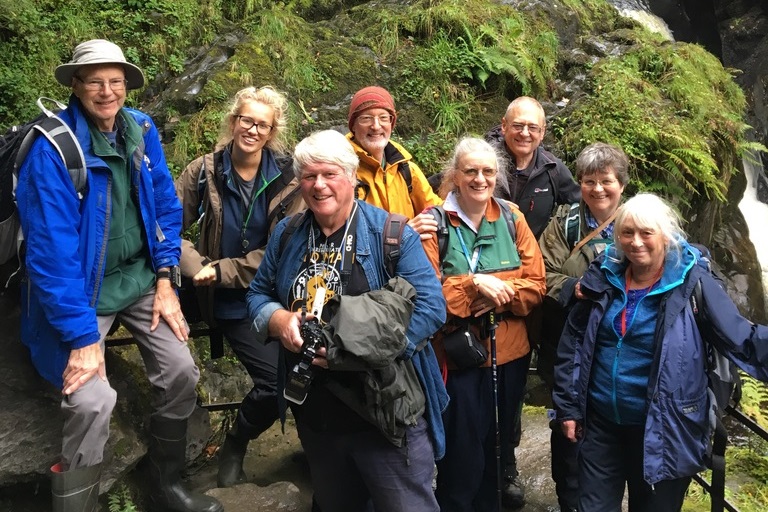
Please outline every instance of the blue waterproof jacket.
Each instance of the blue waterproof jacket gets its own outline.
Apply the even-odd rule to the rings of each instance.
[[[96,309],[104,271],[111,213],[111,194],[112,174],[107,164],[93,153],[89,128],[79,100],[72,96],[68,107],[59,115],[74,132],[84,154],[87,168],[87,187],[82,201],[77,195],[67,170],[57,152],[44,137],[38,137],[20,169],[16,194],[20,219],[26,242],[26,282],[22,290],[22,340],[29,348],[34,365],[42,376],[59,388],[63,385],[62,375],[68,361],[70,351],[99,342]],[[144,155],[130,155],[132,188],[138,191],[138,201],[152,265],[155,269],[179,264],[182,211],[156,128],[149,115],[124,107],[121,112],[133,117],[143,131]]]
[[[690,476],[704,469],[711,435],[710,410],[712,406],[707,389],[707,359],[705,347],[690,305],[690,297],[697,281],[701,279],[703,300],[700,306],[700,314],[716,340],[716,348],[749,374],[768,382],[768,327],[754,324],[741,316],[731,299],[703,264],[697,264],[698,251],[682,241],[682,252],[668,251],[660,284],[649,294],[661,294],[662,298],[654,335],[654,358],[649,377],[646,401],[647,418],[645,422],[643,474],[647,483],[652,485],[660,481]],[[627,263],[617,259],[615,246],[609,246],[603,254],[593,261],[581,281],[581,290],[589,299],[578,301],[570,313],[558,347],[553,398],[559,420],[577,420],[583,424],[587,411],[588,390],[597,334],[602,317],[612,301],[626,301],[622,279]]]
[[[448,397],[431,343],[421,343],[441,327],[445,320],[446,307],[440,284],[422,248],[419,236],[407,225],[403,234],[396,274],[405,279],[416,289],[417,294],[410,323],[406,332],[407,345],[400,358],[412,360],[426,399],[425,419],[428,423],[436,459],[442,458],[445,449],[444,430],[441,415],[448,403]],[[292,285],[301,268],[311,225],[311,215],[307,215],[286,243],[283,252],[279,254],[281,238],[289,219],[283,219],[270,237],[265,255],[247,294],[249,315],[253,320],[254,336],[258,342],[265,342],[268,335],[268,322],[274,312],[288,306]],[[371,291],[383,288],[391,276],[386,275],[383,251],[383,229],[388,213],[383,210],[358,200],[358,213],[355,256],[362,266]]]

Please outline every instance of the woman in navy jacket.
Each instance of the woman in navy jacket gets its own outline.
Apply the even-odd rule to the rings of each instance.
[[[579,510],[594,512],[620,510],[626,482],[629,490],[629,510],[679,511],[692,475],[703,470],[712,429],[708,418],[712,404],[708,393],[706,348],[689,303],[696,283],[701,280],[703,300],[699,311],[717,348],[745,371],[762,380],[768,380],[768,327],[754,324],[741,316],[730,298],[699,259],[701,253],[684,241],[677,214],[657,196],[642,193],[626,202],[615,220],[614,243],[592,264],[578,285],[577,297],[582,299],[572,309],[559,344],[553,398],[565,437],[580,443],[579,474],[580,487]]]

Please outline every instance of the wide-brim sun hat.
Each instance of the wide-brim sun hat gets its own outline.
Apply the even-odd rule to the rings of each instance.
[[[112,64],[121,65],[124,69],[127,82],[127,89],[137,89],[142,87],[146,81],[141,69],[135,65],[127,62],[121,48],[112,42],[101,39],[95,39],[81,43],[75,47],[71,61],[58,66],[55,70],[54,74],[57,81],[64,86],[70,87],[72,83],[72,78],[81,67],[88,65],[97,65]]]

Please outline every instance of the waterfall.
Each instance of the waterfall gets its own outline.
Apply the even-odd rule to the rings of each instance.
[[[664,20],[651,12],[646,0],[608,0],[608,2],[616,8],[621,15],[635,20],[649,30],[659,34],[671,41],[674,40],[673,34]]]
[[[768,221],[768,178],[766,178],[763,166],[758,152],[747,154],[743,160],[743,164],[747,185],[743,197],[738,206],[744,217],[749,230],[749,237],[755,248],[758,260],[762,269],[762,277],[764,289],[768,290],[768,236],[765,235],[766,224]]]

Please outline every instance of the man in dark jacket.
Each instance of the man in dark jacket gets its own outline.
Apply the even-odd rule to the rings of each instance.
[[[546,124],[545,113],[540,103],[532,97],[521,96],[510,102],[500,125],[489,131],[484,137],[507,157],[509,162],[505,171],[506,183],[502,183],[499,195],[518,205],[534,235],[538,240],[558,205],[577,203],[581,198],[580,187],[574,180],[571,172],[562,161],[540,146],[545,134]],[[505,505],[512,508],[520,508],[524,503],[524,490],[519,480],[513,449],[509,464],[505,470],[505,485],[503,496]],[[537,310],[531,313],[529,332],[532,344],[538,341],[536,325],[541,321]],[[519,415],[512,437],[512,449],[519,445],[521,431]]]
[[[539,238],[556,207],[561,204],[571,204],[579,201],[581,197],[579,186],[574,180],[571,172],[562,161],[540,146],[545,134],[546,124],[545,113],[540,103],[533,98],[524,96],[517,98],[509,104],[501,124],[487,133],[485,138],[509,157],[509,163],[506,169],[507,186],[500,196],[518,205],[534,235]]]

